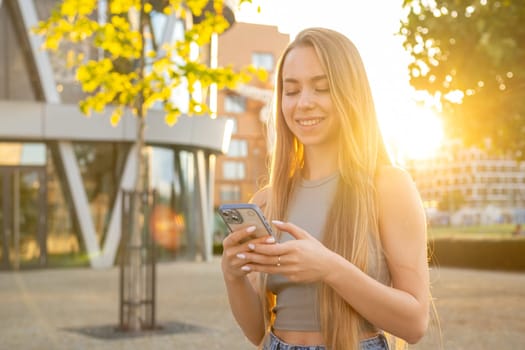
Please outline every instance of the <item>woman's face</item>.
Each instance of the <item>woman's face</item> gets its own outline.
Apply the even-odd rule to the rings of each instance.
[[[293,48],[284,59],[282,70],[283,87],[282,94],[282,111],[287,125],[291,131],[305,147],[335,145],[337,139],[339,124],[332,101],[327,76],[323,70],[314,48],[309,46]]]

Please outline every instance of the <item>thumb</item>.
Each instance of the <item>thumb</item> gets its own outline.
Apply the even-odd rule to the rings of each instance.
[[[287,222],[286,223],[281,221],[276,220],[272,220],[272,222],[279,230],[284,231],[290,234],[291,235],[296,239],[307,239],[311,238],[311,235],[307,232],[299,227],[291,223]]]

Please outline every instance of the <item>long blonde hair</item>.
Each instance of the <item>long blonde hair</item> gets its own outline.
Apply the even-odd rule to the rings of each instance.
[[[323,28],[309,28],[300,32],[283,53],[277,68],[273,116],[272,121],[275,132],[275,137],[270,167],[267,202],[265,208],[266,215],[271,219],[286,220],[289,198],[300,176],[300,171],[304,164],[304,147],[288,128],[284,120],[281,108],[283,84],[282,79],[282,67],[288,53],[296,47],[310,46],[315,50],[328,80],[333,104],[340,122],[340,130],[338,140],[338,166],[340,177],[337,193],[329,212],[322,242],[330,249],[344,257],[364,271],[368,271],[369,251],[379,247],[378,212],[374,179],[379,166],[391,163],[384,144],[377,119],[370,87],[363,63],[355,46],[347,37],[335,31]],[[319,302],[321,318],[321,328],[327,347],[334,350],[347,349],[358,349],[362,331],[363,319],[350,305],[328,286],[322,285],[319,291]],[[269,316],[273,301],[271,297],[266,306],[266,315]]]

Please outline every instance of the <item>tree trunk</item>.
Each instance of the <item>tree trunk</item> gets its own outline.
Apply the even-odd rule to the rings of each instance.
[[[144,99],[143,91],[141,92],[137,102],[137,135],[135,143],[135,150],[137,154],[136,176],[134,190],[135,194],[132,200],[132,210],[130,244],[131,245],[129,262],[130,266],[130,286],[131,290],[129,312],[129,329],[132,331],[140,331],[142,327],[141,315],[145,277],[143,271],[142,251],[143,239],[141,229],[147,225],[145,221],[145,209],[140,207],[145,203],[141,199],[141,195],[146,193],[148,189],[148,182],[147,171],[148,157],[145,145],[145,112],[143,107]],[[144,9],[144,0],[141,0],[140,12],[139,29],[141,31],[142,53],[139,62],[139,81],[143,81],[144,75],[145,60],[144,55],[144,29],[145,21],[143,7]]]

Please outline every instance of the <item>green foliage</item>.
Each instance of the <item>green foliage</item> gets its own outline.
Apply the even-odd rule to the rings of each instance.
[[[404,47],[411,55],[414,61],[409,65],[410,81],[414,89],[426,91],[441,102],[446,130],[448,136],[461,138],[469,145],[483,145],[488,138],[496,149],[507,152],[511,150],[516,157],[525,157],[525,25],[525,7],[522,0],[434,0],[405,0],[403,6],[406,11],[406,18],[401,22],[400,33],[404,38]]]
[[[512,238],[512,231],[514,230],[515,224],[493,224],[491,225],[456,226],[438,226],[434,227],[432,226],[428,227],[428,236],[429,240],[438,239],[454,238],[459,239],[473,239],[477,240],[488,239],[499,239]]]
[[[66,43],[78,43],[86,41],[104,53],[102,58],[90,59],[73,51],[68,52],[68,66],[76,69],[76,77],[87,97],[79,103],[81,111],[88,116],[92,111],[101,112],[109,105],[114,106],[111,118],[113,126],[118,123],[126,107],[131,109],[136,115],[145,116],[153,105],[159,103],[164,106],[166,123],[174,125],[181,111],[172,99],[172,90],[186,83],[189,95],[189,115],[209,113],[207,105],[199,96],[206,96],[211,84],[217,84],[218,88],[233,87],[239,83],[249,81],[254,75],[265,80],[265,71],[250,66],[237,71],[230,66],[226,67],[210,68],[195,51],[194,46],[201,47],[210,43],[213,34],[222,34],[230,25],[223,14],[223,0],[212,0],[213,11],[209,10],[210,2],[206,0],[109,0],[107,23],[100,23],[97,19],[97,0],[64,0],[59,3],[48,19],[39,23],[33,32],[44,37],[43,49],[58,50]],[[150,29],[153,13],[185,19],[198,18],[186,31],[183,39],[170,43],[159,43]],[[241,0],[240,3],[252,1]]]

